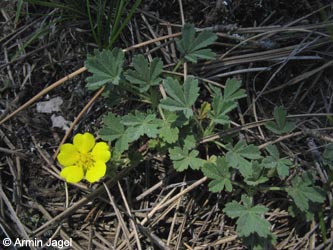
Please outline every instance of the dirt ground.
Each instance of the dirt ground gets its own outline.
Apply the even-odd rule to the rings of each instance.
[[[87,91],[85,78],[90,74],[85,71],[49,90],[53,83],[83,67],[87,55],[97,48],[85,23],[59,21],[61,10],[24,4],[24,10],[31,14],[24,14],[16,21],[16,1],[0,1],[0,28],[0,237],[70,240],[73,249],[245,249],[235,230],[235,221],[226,217],[222,209],[231,196],[225,192],[216,194],[210,193],[201,173],[195,171],[175,172],[165,163],[165,159],[152,154],[133,169],[118,169],[117,177],[104,180],[112,195],[108,195],[102,182],[91,185],[85,182],[74,185],[66,185],[59,175],[60,167],[54,156],[69,127],[96,92]],[[300,0],[296,1],[278,0],[191,1],[187,0],[165,1],[145,0],[115,45],[124,49],[144,41],[179,32],[183,19],[199,28],[210,28],[220,37],[213,47],[219,59],[211,62],[200,62],[189,69],[191,74],[211,81],[224,83],[227,77],[236,77],[242,81],[248,97],[241,101],[235,116],[236,122],[243,125],[272,117],[274,106],[283,105],[291,115],[297,116],[297,130],[285,136],[271,137],[256,128],[243,131],[242,136],[260,145],[277,140],[284,153],[289,156],[306,171],[318,171],[317,161],[325,145],[333,142],[332,121],[333,105],[332,62],[333,52],[333,7],[329,1]],[[277,241],[271,249],[332,249],[333,230],[331,207],[327,199],[323,209],[328,238],[324,242],[318,218],[308,223],[294,218],[290,215],[285,199],[282,195],[271,196],[263,194],[256,198],[270,209],[267,216]],[[112,109],[107,100],[100,96],[96,99],[91,107],[83,113],[67,141],[76,133],[84,131],[99,131],[103,114]],[[159,43],[153,43],[131,51],[126,54],[127,59],[138,53],[161,57],[165,64],[175,64],[175,58],[163,50],[164,46],[172,48],[173,39]],[[39,106],[51,102],[50,106],[44,110]],[[21,111],[9,117],[16,110],[21,107]],[[32,99],[42,91],[38,99]]]

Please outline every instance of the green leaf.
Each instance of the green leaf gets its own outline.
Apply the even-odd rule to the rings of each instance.
[[[146,60],[144,56],[140,54],[133,57],[133,66],[135,70],[128,70],[125,74],[126,79],[131,83],[133,83],[139,85],[139,91],[142,92],[146,92],[151,86],[155,86],[159,84],[160,83],[162,79],[159,77],[162,72],[163,68],[163,64],[160,58],[154,58],[152,62],[148,64],[148,60]]]
[[[129,148],[129,143],[131,142],[131,138],[128,135],[125,130],[125,128],[121,122],[121,118],[114,115],[113,113],[109,112],[103,119],[103,127],[99,130],[99,134],[102,139],[106,141],[110,141],[111,142],[116,140],[115,146],[116,150],[120,152],[121,153]]]
[[[252,171],[252,164],[250,160],[260,159],[261,157],[258,147],[254,145],[246,145],[245,141],[241,140],[234,146],[233,148],[231,144],[226,145],[228,152],[226,155],[226,159],[229,164],[234,168],[238,169],[243,176],[245,177],[251,175]]]
[[[162,123],[161,127],[159,131],[159,137],[163,139],[166,142],[172,144],[170,143],[174,143],[178,140],[179,134],[179,130],[175,125],[176,121],[178,117],[177,114],[169,112],[171,113],[165,113],[165,120],[162,121]]]
[[[85,62],[85,66],[90,73],[93,73],[93,75],[87,78],[87,88],[91,90],[95,90],[109,83],[116,85],[118,85],[120,80],[120,76],[122,72],[123,68],[124,58],[124,52],[118,48],[114,48],[112,51],[108,50],[99,51],[97,50],[94,51],[94,55],[88,55],[87,59]]]
[[[148,114],[136,111],[138,112],[132,113],[127,115],[122,118],[122,124],[128,127],[126,131],[127,134],[129,138],[133,141],[139,139],[141,136],[146,135],[150,138],[156,138],[158,133],[161,126],[161,120],[157,119],[155,115],[156,114]]]
[[[197,119],[202,120],[206,118],[208,113],[211,111],[211,104],[209,102],[205,101],[201,104],[199,111],[198,109],[198,112]]]
[[[209,112],[209,116],[212,121],[217,124],[222,124],[222,125],[227,124],[231,123],[230,122],[229,116],[227,115],[226,114],[236,107],[237,107],[235,102],[230,101],[226,102],[224,101],[222,96],[220,95],[215,95],[212,102],[212,107],[213,109]]]
[[[175,147],[170,149],[169,150],[169,154],[174,166],[175,170],[180,172],[185,170],[189,167],[195,170],[199,169],[204,165],[205,161],[197,157],[200,153],[196,150],[183,149],[179,147]]]
[[[110,112],[103,118],[103,123],[104,123],[103,127],[100,129],[99,134],[103,140],[111,141],[111,142],[119,138],[124,134],[125,128],[121,123],[121,118],[117,117],[116,115]]]
[[[274,108],[273,115],[275,119],[275,121],[270,121],[265,124],[265,127],[274,133],[279,134],[290,132],[296,127],[295,122],[289,121],[286,120],[287,113],[285,109],[283,107],[279,106]]]
[[[325,149],[323,153],[323,160],[324,164],[328,165],[333,172],[333,143],[329,143],[331,144],[326,145]]]
[[[248,248],[246,249],[257,250],[261,250],[274,249],[273,244],[274,243],[276,243],[276,238],[272,233],[270,236],[263,238],[265,237],[261,237],[256,234],[251,234],[250,236],[246,237],[242,237],[242,244],[243,244]]]
[[[212,102],[212,110],[209,114],[210,119],[211,118],[214,123],[223,125],[225,124],[229,124],[230,122],[229,116],[226,114],[228,113],[237,107],[237,105],[236,100],[246,96],[244,89],[240,89],[241,85],[241,82],[236,79],[228,79],[224,90],[224,96],[222,96],[219,90],[214,90],[215,93]]]
[[[216,163],[207,163],[203,166],[202,171],[205,176],[211,179],[213,179],[209,182],[208,186],[210,191],[213,192],[219,192],[223,190],[224,189],[229,192],[233,191],[232,190],[231,175],[228,164],[224,156],[219,158],[217,158]]]
[[[313,181],[309,174],[305,174],[301,177],[297,176],[292,180],[292,186],[287,188],[286,190],[289,195],[293,200],[295,204],[301,211],[305,212],[309,212],[310,206],[310,202],[316,203],[320,203],[324,202],[325,198],[325,196],[321,188],[314,186]]]
[[[198,59],[215,59],[215,53],[210,50],[212,49],[205,48],[212,44],[218,38],[215,34],[210,31],[205,30],[200,32],[198,36],[194,36],[196,32],[193,24],[185,24],[182,30],[182,39],[176,39],[177,48],[187,61],[196,63]]]
[[[246,95],[245,90],[241,89],[240,90],[241,85],[241,81],[240,81],[235,78],[230,78],[232,79],[228,79],[225,86],[224,91],[223,101],[226,102],[234,101],[241,98],[246,97]]]
[[[199,95],[198,81],[192,77],[188,77],[185,81],[183,86],[180,85],[178,81],[170,77],[163,81],[163,85],[168,96],[166,99],[161,100],[160,106],[164,109],[171,111],[182,111],[187,118],[190,118],[193,114],[192,106],[195,102]]]
[[[262,237],[267,237],[271,236],[270,227],[270,223],[263,218],[265,213],[269,210],[264,206],[258,205],[251,207],[241,205],[235,201],[226,204],[225,208],[223,210],[229,217],[234,219],[238,218],[236,222],[237,226],[236,230],[241,237],[246,237],[252,234],[257,234]]]
[[[262,175],[264,174],[264,168],[262,164],[261,164],[257,161],[252,161],[252,171],[250,175],[244,177],[246,178],[244,180],[248,185],[252,186],[256,186],[263,183],[267,182],[269,180],[266,176]]]
[[[276,169],[279,176],[279,177],[283,179],[289,175],[289,171],[290,167],[294,164],[288,159],[284,158],[280,158],[280,155],[278,150],[276,146],[274,145],[270,145],[266,147],[266,150],[269,152],[270,156],[265,157],[262,162],[265,167],[268,168],[274,168]]]
[[[196,147],[196,144],[197,142],[195,137],[194,134],[189,134],[192,133],[188,131],[192,131],[190,127],[189,130],[186,131],[182,130],[183,133],[184,131],[185,136],[184,138],[180,138],[181,145],[182,145],[184,149],[190,150]]]

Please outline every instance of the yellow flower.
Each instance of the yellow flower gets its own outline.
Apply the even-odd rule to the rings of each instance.
[[[60,173],[60,176],[66,179],[67,182],[71,183],[75,183],[79,182],[84,178],[91,183],[96,182],[105,175],[106,171],[106,162],[110,160],[111,154],[109,147],[105,142],[100,142],[96,143],[93,135],[89,133],[79,134],[75,135],[73,140],[73,144],[68,143],[64,144],[60,147],[60,152],[57,157],[60,164],[64,167]]]

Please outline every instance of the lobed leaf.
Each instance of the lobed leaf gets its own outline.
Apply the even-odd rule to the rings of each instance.
[[[172,144],[170,143],[175,143],[178,139],[179,135],[179,131],[178,127],[175,126],[176,121],[178,117],[175,113],[171,113],[171,112],[165,114],[165,118],[162,122],[161,129],[160,127],[159,133],[159,137],[163,139],[166,142]]]
[[[264,183],[268,181],[268,179],[264,174],[264,168],[262,164],[261,164],[257,161],[252,161],[252,170],[251,174],[243,177],[245,177],[244,180],[248,185],[252,186],[256,186],[260,184]]]
[[[287,188],[286,190],[289,195],[293,200],[295,204],[301,211],[308,212],[310,211],[310,202],[316,203],[320,203],[324,202],[325,198],[325,196],[321,188],[314,186],[313,181],[308,174],[304,174],[302,177],[296,176],[292,181],[292,186]]]
[[[229,124],[230,122],[229,116],[226,114],[235,108],[237,107],[235,102],[229,101],[224,101],[222,96],[220,95],[216,95],[213,97],[212,104],[212,109],[209,113],[209,117],[211,118],[214,123],[219,124]]]
[[[209,182],[208,186],[210,191],[213,192],[219,192],[223,190],[224,189],[229,192],[233,191],[232,190],[231,175],[228,164],[224,156],[219,158],[217,158],[216,163],[206,163],[201,170],[205,176],[211,179],[213,179]]]
[[[151,86],[155,86],[159,84],[160,83],[162,79],[159,77],[162,72],[163,68],[163,64],[160,58],[154,58],[149,64],[148,62],[143,55],[140,54],[133,57],[133,64],[134,70],[127,70],[125,74],[126,79],[131,83],[139,85],[139,91],[142,92],[146,92]]]
[[[265,127],[269,130],[276,134],[281,134],[285,133],[290,132],[296,127],[295,122],[289,121],[286,120],[287,112],[283,109],[284,108],[280,106],[274,108],[273,115],[275,119],[275,121],[270,121],[265,124]]]
[[[182,39],[176,39],[177,48],[181,53],[183,57],[188,61],[196,63],[198,59],[215,59],[215,53],[210,50],[212,49],[205,48],[212,44],[217,38],[215,34],[210,31],[205,30],[200,33],[196,37],[196,32],[193,24],[185,24],[182,30]]]
[[[280,158],[280,155],[278,150],[276,146],[274,145],[270,145],[266,147],[266,149],[270,154],[270,156],[265,157],[262,162],[265,167],[268,168],[274,168],[276,169],[279,176],[279,177],[283,179],[289,175],[289,171],[290,167],[294,164],[288,159],[284,158]]]
[[[111,141],[116,141],[115,146],[116,149],[120,154],[129,148],[129,143],[133,141],[131,139],[128,135],[125,130],[124,126],[121,122],[121,118],[117,116],[110,112],[103,118],[103,127],[99,130],[99,134],[100,136],[103,140],[113,142]]]
[[[122,122],[122,124],[128,127],[126,131],[126,132],[131,139],[133,141],[139,139],[141,136],[146,135],[150,138],[156,138],[160,129],[162,120],[156,118],[155,114],[147,114],[140,112],[136,112],[127,115],[123,117]]]
[[[187,118],[193,117],[193,112],[192,107],[197,99],[199,95],[199,90],[198,81],[193,78],[194,77],[189,77],[185,80],[184,85],[180,85],[178,81],[170,77],[163,81],[163,85],[168,96],[166,99],[161,100],[160,105],[161,108],[171,111],[182,111]]]
[[[175,147],[170,149],[169,150],[169,154],[174,166],[175,170],[180,172],[185,170],[189,167],[195,170],[199,169],[204,165],[205,161],[197,157],[199,155],[199,151],[195,150],[193,150],[183,149],[179,147]]]
[[[241,140],[234,146],[233,148],[231,144],[226,145],[227,150],[228,148],[228,152],[226,155],[226,159],[229,164],[234,168],[238,169],[240,172],[244,177],[251,175],[252,171],[252,164],[250,160],[260,159],[261,157],[258,147],[257,147],[253,145],[246,145],[245,141]]]
[[[240,89],[241,85],[241,81],[240,81],[235,78],[229,78],[226,83],[224,90],[224,92],[223,101],[226,102],[234,101],[240,99],[247,96],[244,89]]]
[[[234,219],[238,218],[236,222],[237,226],[236,229],[240,236],[245,237],[249,236],[255,233],[262,237],[268,237],[271,235],[270,228],[270,223],[263,218],[264,214],[269,210],[267,208],[261,205],[254,206],[252,207],[244,206],[234,201],[231,202],[226,204],[225,208],[223,210],[229,217]]]
[[[331,144],[326,145],[325,149],[323,153],[323,160],[324,164],[328,165],[331,169],[332,171],[333,169],[333,143],[329,143]]]
[[[95,90],[107,84],[111,84],[118,85],[120,80],[120,76],[122,72],[123,68],[124,58],[124,52],[118,48],[114,48],[112,51],[108,50],[99,51],[97,50],[94,51],[94,55],[88,55],[87,59],[85,62],[85,66],[89,72],[93,74],[93,75],[87,78],[87,88],[91,90]]]

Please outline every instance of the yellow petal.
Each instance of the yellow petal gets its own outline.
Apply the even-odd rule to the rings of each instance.
[[[84,175],[84,173],[82,167],[81,167],[74,165],[72,166],[71,166],[63,168],[61,172],[60,171],[60,176],[64,178],[67,182],[71,183],[75,183],[79,182],[83,179]]]
[[[104,142],[98,142],[93,149],[91,153],[91,154],[93,158],[96,162],[99,161],[106,163],[110,158],[111,156],[111,152],[110,152],[108,144]]]
[[[95,140],[93,135],[89,133],[87,133],[81,134],[79,133],[75,135],[73,141],[74,146],[82,153],[87,153],[93,148],[95,144]]]
[[[79,160],[80,156],[79,152],[73,144],[65,143],[67,144],[63,144],[60,148],[60,152],[57,157],[58,160],[61,165],[65,167],[73,165]]]
[[[86,180],[87,180],[91,183],[98,181],[101,178],[105,175],[106,171],[106,166],[104,162],[96,162],[93,167],[91,167],[87,170],[86,175]]]

